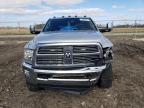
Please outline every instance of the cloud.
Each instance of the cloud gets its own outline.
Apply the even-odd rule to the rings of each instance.
[[[105,11],[103,9],[97,8],[90,8],[74,9],[59,9],[55,10],[51,8],[47,7],[44,7],[42,8],[38,10],[39,9],[35,9],[19,8],[0,8],[0,14],[5,14],[20,15],[29,15],[44,16],[50,16],[65,15],[70,15],[74,16],[75,15],[82,16],[86,15],[87,16],[103,16],[105,15]]]
[[[0,14],[11,15],[32,15],[36,14],[40,12],[40,10],[33,10],[22,8],[0,8]]]
[[[48,5],[71,5],[78,4],[84,2],[84,0],[0,0],[0,7],[10,7],[8,6],[12,7],[10,6],[15,7],[13,6],[18,7],[30,5],[40,5],[42,2],[47,4]]]
[[[112,8],[115,9],[122,9],[127,8],[123,5],[112,5]]]
[[[137,13],[144,13],[144,8],[136,8],[135,9],[131,9],[127,10],[130,12]]]
[[[115,20],[130,20],[135,19],[133,17],[126,15],[113,15],[109,16],[110,19]]]
[[[144,18],[144,16],[134,16],[123,14],[119,14],[121,15],[110,15],[107,17],[111,20],[120,20],[124,21],[129,20],[143,20]]]
[[[103,16],[105,14],[103,9],[99,8],[91,8],[73,9],[69,8],[69,9],[64,8],[65,5],[66,6],[77,4],[84,2],[86,0],[0,0],[0,15],[23,15],[40,16],[46,16],[69,15],[76,15],[81,16],[85,15],[90,16]],[[54,10],[54,5],[58,7],[59,7],[59,8],[55,9]],[[30,8],[30,7],[32,5],[36,8]],[[62,8],[60,8],[62,6],[64,7]],[[45,4],[47,5],[42,5]]]
[[[43,15],[48,15],[53,14],[54,15],[58,14],[67,15],[76,15],[81,16],[85,15],[90,16],[103,16],[104,14],[104,10],[99,8],[85,8],[81,9],[68,9],[54,10],[50,10],[48,11],[43,13]]]
[[[36,4],[40,3],[41,0],[0,0],[0,7],[19,7],[26,6],[32,4]]]
[[[82,3],[84,0],[43,0],[43,2],[45,2],[49,5],[70,5]]]

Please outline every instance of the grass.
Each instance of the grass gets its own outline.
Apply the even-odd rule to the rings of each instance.
[[[6,29],[8,28],[0,28],[0,35],[30,35],[31,34],[29,30],[30,29],[24,28],[22,28],[18,29],[14,28]]]
[[[112,33],[144,33],[144,27],[142,28],[114,28],[112,31]]]

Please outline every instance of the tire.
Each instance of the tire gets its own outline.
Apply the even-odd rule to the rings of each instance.
[[[99,80],[98,84],[100,88],[108,88],[112,87],[112,78],[113,74],[112,69],[112,64],[111,63],[106,65],[108,66],[106,68],[102,73]]]
[[[27,83],[27,88],[30,90],[28,91],[32,91],[35,92],[39,90],[39,87],[36,85],[31,84]]]

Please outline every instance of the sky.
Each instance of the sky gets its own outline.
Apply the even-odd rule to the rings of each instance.
[[[144,20],[144,0],[0,0],[0,22],[5,21],[45,21],[49,18],[50,18],[54,16],[58,17],[63,16],[69,16],[67,15],[75,16],[75,15],[79,16],[83,16],[85,15],[91,17],[96,20]]]

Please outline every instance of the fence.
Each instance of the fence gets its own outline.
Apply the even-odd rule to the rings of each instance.
[[[111,27],[114,29],[109,33],[114,34],[132,34],[136,35],[140,34],[144,35],[144,20],[98,20],[100,21],[95,21],[95,23],[96,23],[98,27],[102,27],[106,26],[106,24],[110,25],[108,26]],[[29,29],[30,25],[45,24],[45,21],[29,21],[13,22],[7,21],[9,22],[0,22],[0,34],[9,34],[7,35],[12,34],[30,34]]]
[[[7,21],[5,22],[0,22],[0,35],[4,35],[7,34],[5,35],[15,34],[13,35],[18,34],[30,34],[29,29],[30,25],[40,24],[44,24],[46,22],[36,21],[20,21],[22,22],[18,21],[20,22],[11,21]]]
[[[110,21],[96,21],[96,23],[99,27],[99,25],[103,25],[107,23],[113,28],[112,33],[144,33],[144,20],[112,20]]]

